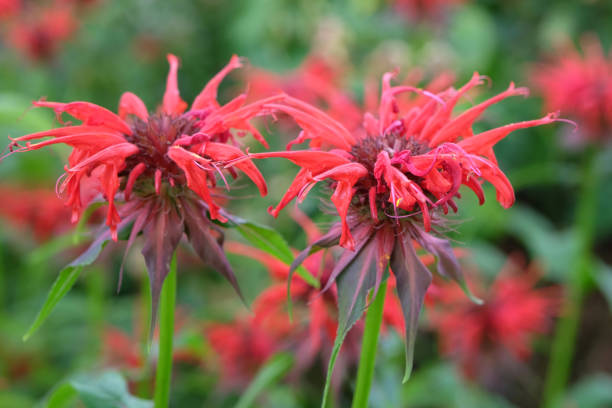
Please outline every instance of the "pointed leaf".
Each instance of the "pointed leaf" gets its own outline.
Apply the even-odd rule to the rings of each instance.
[[[376,279],[376,269],[375,254],[377,247],[374,240],[370,237],[354,259],[339,275],[337,279],[338,299],[338,325],[336,337],[329,363],[321,408],[326,406],[333,371],[336,359],[347,333],[363,314],[366,302],[367,293],[374,286]]]
[[[406,350],[406,364],[403,382],[407,381],[410,375],[412,369],[414,345],[416,338],[419,317],[425,294],[432,280],[432,276],[430,272],[422,263],[418,257],[409,237],[403,239],[397,238],[395,243],[395,247],[392,254],[390,264],[392,272],[395,276],[397,285],[397,291],[400,301],[404,318],[406,330],[406,338],[405,342]]]
[[[466,282],[462,269],[458,260],[449,241],[445,239],[436,237],[424,231],[415,229],[417,235],[416,240],[426,251],[436,256],[437,260],[436,270],[438,274],[448,279],[451,279],[458,283],[470,300],[476,304],[480,305],[484,302],[472,294]]]
[[[183,220],[174,209],[170,203],[164,202],[154,209],[148,222],[144,229],[144,235],[145,241],[142,251],[148,271],[150,282],[152,302],[151,321],[150,329],[152,334],[156,323],[159,298],[163,283],[170,269],[170,262],[183,234]]]
[[[195,251],[203,262],[223,275],[230,283],[245,304],[246,302],[240,288],[234,273],[219,242],[212,232],[214,225],[207,218],[203,210],[199,210],[190,203],[183,201],[183,207],[185,211],[185,223],[187,235],[191,244]]]
[[[270,227],[248,221],[238,217],[225,215],[234,223],[241,235],[258,248],[274,256],[287,265],[291,265],[294,259],[293,253],[290,247],[284,238],[275,230]],[[314,277],[304,268],[300,267],[297,271],[299,276],[312,286],[318,289],[319,285],[318,280]]]
[[[60,300],[67,294],[74,284],[79,276],[83,266],[89,265],[95,261],[104,247],[111,238],[110,232],[107,228],[106,232],[102,233],[80,256],[60,271],[58,276],[52,286],[43,305],[33,323],[23,337],[24,341],[28,340],[31,336],[43,323]]]

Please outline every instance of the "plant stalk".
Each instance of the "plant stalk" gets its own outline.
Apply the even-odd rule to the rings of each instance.
[[[176,268],[176,253],[172,259],[169,272],[163,285],[160,297],[159,326],[159,351],[156,375],[154,399],[154,408],[167,408],[169,403],[173,359],[172,358],[174,327],[174,315],[176,296],[177,275]]]
[[[591,273],[594,263],[592,249],[594,239],[597,204],[598,178],[597,178],[595,149],[591,148],[586,152],[583,165],[582,186],[580,192],[576,218],[576,234],[577,248],[576,257],[567,278],[567,294],[566,303],[554,337],[543,395],[542,408],[552,408],[557,406],[565,391],[570,374],[575,347],[575,343],[579,326],[583,302],[591,282]]]
[[[387,281],[382,283],[374,300],[369,307],[366,315],[364,331],[356,385],[352,403],[352,408],[367,408],[370,391],[374,373],[376,354],[380,330],[382,322],[386,291],[387,289]]]

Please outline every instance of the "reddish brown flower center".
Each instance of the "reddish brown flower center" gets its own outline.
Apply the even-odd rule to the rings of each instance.
[[[128,175],[138,164],[143,163],[146,167],[142,175],[144,179],[153,179],[156,171],[161,171],[162,179],[176,179],[180,180],[184,177],[179,167],[167,155],[168,150],[175,140],[183,136],[190,136],[197,132],[197,120],[184,116],[173,116],[163,113],[150,115],[146,122],[135,116],[130,117],[129,122],[134,134],[126,137],[127,141],[135,145],[140,149],[138,153],[126,159],[126,166],[122,175]]]
[[[411,137],[406,137],[393,131],[375,138],[371,137],[366,137],[362,139],[351,148],[350,152],[356,161],[364,166],[368,170],[369,176],[360,180],[355,186],[355,190],[353,206],[356,209],[367,209],[369,205],[369,192],[372,187],[380,187],[378,181],[375,176],[375,167],[378,157],[381,152],[387,152],[391,159],[399,153],[404,153],[409,152],[410,155],[418,155],[426,153],[430,150],[428,146],[418,141]],[[380,216],[389,199],[389,190],[384,189],[377,189],[376,198]],[[410,179],[417,182],[422,181],[421,178],[410,174],[405,175]]]

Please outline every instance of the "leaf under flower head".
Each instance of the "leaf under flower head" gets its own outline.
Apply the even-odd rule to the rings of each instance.
[[[418,325],[419,316],[427,289],[431,283],[432,279],[431,273],[423,264],[419,259],[412,244],[412,240],[408,237],[398,237],[395,242],[395,246],[390,261],[391,270],[396,279],[397,285],[397,291],[401,304],[404,317],[406,332],[406,338],[405,342],[406,352],[406,364],[403,382],[407,381],[412,370],[414,347]]]
[[[163,283],[170,270],[170,262],[184,232],[184,220],[175,209],[173,204],[163,199],[156,207],[152,209],[149,220],[144,229],[145,242],[142,251],[148,271],[150,283],[152,300],[152,312],[150,329],[152,333],[156,323],[158,304]]]

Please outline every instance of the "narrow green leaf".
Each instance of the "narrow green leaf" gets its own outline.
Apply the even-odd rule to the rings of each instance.
[[[284,238],[275,230],[267,226],[255,223],[233,216],[230,219],[235,225],[240,234],[252,244],[264,251],[274,256],[287,265],[291,265],[294,259],[293,253],[290,247]],[[303,267],[298,267],[297,270],[298,275],[314,288],[319,288],[319,281],[313,276]]]
[[[66,267],[60,271],[58,277],[53,284],[45,301],[33,323],[23,337],[24,341],[28,340],[31,336],[43,323],[57,304],[73,286],[81,271],[83,266],[89,265],[95,261],[110,238],[110,233],[104,233],[91,244],[86,251]]]
[[[276,383],[290,370],[294,363],[294,359],[292,355],[285,353],[280,353],[271,358],[261,367],[256,376],[244,392],[234,408],[248,408],[253,404],[258,395],[260,395],[263,391]]]

